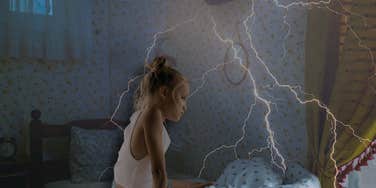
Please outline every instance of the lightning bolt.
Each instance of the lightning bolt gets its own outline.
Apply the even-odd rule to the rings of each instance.
[[[253,43],[253,41],[251,33],[248,29],[247,25],[247,20],[244,21],[243,24],[247,31],[246,32],[248,36],[250,43],[252,49],[255,54],[258,61],[257,62],[261,63],[270,77],[272,78],[274,82],[278,87],[285,88],[292,92],[299,103],[303,104],[312,103],[317,103],[317,105],[325,110],[335,121],[340,123],[340,124],[349,128],[353,132],[355,137],[356,137],[362,141],[370,142],[370,140],[368,139],[364,139],[359,136],[356,135],[354,130],[351,127],[351,125],[348,125],[336,119],[334,115],[326,105],[316,98],[313,97],[312,99],[308,100],[303,100],[298,97],[298,93],[295,90],[296,86],[287,85],[285,84],[281,84],[276,77],[272,74],[270,70],[266,64],[261,58],[258,54],[258,53]],[[275,1],[277,7],[288,9],[290,7],[295,5],[308,6],[317,5],[317,7],[321,7],[318,5],[324,4],[327,9],[337,14],[348,17],[346,15],[338,12],[328,7],[331,1],[318,1],[321,3],[315,2],[306,3],[300,2],[295,2],[288,5],[281,5],[278,1],[274,0],[274,3]],[[358,40],[359,42],[358,41],[359,46],[368,50],[371,58],[372,63],[374,63],[374,60],[372,52],[370,48],[363,44],[363,43],[358,35],[352,28],[349,24],[347,26]],[[285,21],[286,16],[284,16],[284,23],[287,23],[286,19]],[[312,94],[304,93],[313,96]],[[290,29],[289,31],[286,33],[290,33]],[[251,1],[254,3],[254,0]]]
[[[203,88],[206,82],[206,78],[209,73],[215,71],[217,71],[219,67],[224,66],[226,64],[232,64],[230,63],[222,63],[215,66],[215,67],[210,69],[206,71],[202,74],[201,79],[195,79],[197,80],[201,80],[201,84],[192,92],[191,93],[187,98],[189,99],[190,98],[194,95],[201,89]]]
[[[144,76],[144,74],[139,74],[141,75],[138,75],[134,77],[129,80],[127,85],[127,89],[122,92],[119,98],[118,104],[117,105],[114,111],[111,116],[110,120],[109,121],[115,125],[121,130],[123,130],[123,129],[117,122],[113,120],[118,110],[119,109],[122,102],[123,97],[128,93],[130,89],[130,85],[135,81],[140,78]]]
[[[209,156],[220,150],[224,148],[228,149],[229,148],[233,148],[236,158],[238,158],[237,149],[238,144],[244,139],[245,135],[245,128],[250,117],[252,113],[253,108],[257,100],[258,100],[267,106],[267,112],[264,118],[266,128],[269,135],[267,140],[269,149],[270,148],[272,163],[281,169],[285,172],[286,168],[285,159],[281,154],[276,146],[276,143],[274,139],[274,132],[270,129],[269,116],[271,112],[271,108],[270,106],[271,102],[261,97],[258,92],[257,88],[257,84],[252,74],[248,68],[244,66],[242,58],[239,57],[238,52],[234,45],[234,41],[230,39],[223,39],[218,32],[216,28],[217,26],[215,20],[211,15],[211,20],[213,24],[213,30],[217,38],[223,43],[229,43],[234,53],[233,59],[236,59],[241,67],[247,72],[253,86],[253,93],[255,97],[255,102],[251,105],[249,110],[247,116],[243,122],[242,131],[242,136],[232,145],[222,145],[216,148],[205,155],[198,177],[201,177],[202,172],[205,168],[206,161]],[[274,151],[281,160],[281,165],[276,162],[274,158]],[[252,17],[254,14],[253,12],[250,16]],[[252,10],[254,5],[252,4]]]
[[[269,149],[269,146],[267,146],[263,147],[254,149],[249,152],[248,153],[248,157],[250,161],[252,154],[256,152],[259,153],[265,150]]]
[[[361,40],[359,36],[353,29],[350,25],[346,23],[346,25],[347,27],[358,41],[358,46],[362,48],[367,50],[371,59],[371,63],[373,64],[373,72],[374,72],[368,79],[369,81],[375,77],[376,75],[376,65],[372,51],[368,46],[364,45],[362,40]],[[348,14],[360,17],[363,21],[365,26],[367,26],[368,25],[366,17],[357,13],[352,12],[347,9],[342,3],[340,0],[336,1],[342,6],[340,7],[348,13]],[[348,16],[344,14],[329,8],[328,6],[324,7],[336,14],[339,15],[344,16],[348,21]],[[371,85],[370,88],[374,91],[372,92],[376,93],[376,88]]]
[[[149,62],[150,55],[152,50],[155,48],[157,41],[158,40],[160,36],[173,31],[185,24],[195,21],[198,18],[196,17],[200,14],[197,13],[194,17],[177,24],[163,31],[155,33],[153,36],[153,41],[151,45],[146,50],[146,56],[144,62],[147,63]],[[144,68],[144,73],[146,72]]]
[[[267,111],[264,117],[265,126],[268,133],[267,146],[255,149],[248,153],[249,159],[254,152],[261,152],[269,148],[271,155],[272,163],[284,171],[286,170],[285,160],[276,146],[276,142],[274,138],[274,132],[270,129],[269,117],[271,113],[271,104],[276,104],[262,97],[257,90],[257,83],[248,67],[244,66],[243,61],[238,55],[238,51],[234,45],[234,41],[230,39],[223,39],[216,29],[216,24],[214,19],[212,16],[213,30],[218,39],[225,44],[230,44],[234,54],[233,59],[238,61],[241,68],[248,73],[248,75],[253,86],[254,103],[250,105],[247,115],[243,122],[242,131],[242,136],[232,145],[223,145],[211,151],[205,155],[198,177],[200,177],[205,167],[206,161],[209,156],[222,149],[228,149],[232,148],[237,158],[237,145],[245,138],[245,129],[257,100],[259,101],[267,107]],[[281,84],[278,80],[272,73],[269,68],[260,56],[253,42],[253,37],[248,24],[251,19],[251,27],[254,24],[256,16],[254,9],[255,0],[251,0],[251,13],[242,21],[252,50],[257,60],[256,62],[261,64],[274,83],[273,87],[277,86],[277,87],[286,89],[291,92],[299,103],[303,105],[310,103],[313,103],[317,105],[326,112],[327,118],[331,123],[332,127],[331,131],[333,134],[333,142],[331,146],[331,150],[330,157],[334,164],[336,170],[333,184],[336,188],[336,177],[338,174],[338,169],[336,160],[334,159],[335,147],[337,135],[336,130],[338,124],[346,127],[352,131],[353,135],[363,143],[371,142],[371,140],[363,138],[357,135],[352,127],[336,119],[335,115],[331,112],[329,108],[313,95],[300,91],[300,93],[311,96],[311,99],[304,100],[300,98],[298,93],[295,89],[297,88],[301,90],[301,86],[293,86],[286,84]],[[340,14],[347,17],[347,15],[336,11],[330,8],[331,0],[325,1],[305,2],[299,1],[284,5],[277,0],[272,0],[276,6],[285,10],[285,14],[283,17],[283,22],[287,27],[287,32],[284,37],[284,41],[286,41],[290,34],[291,26],[287,21],[287,17],[289,8],[295,6],[325,8],[337,14]],[[159,32],[153,35],[153,41],[150,47],[146,49],[145,63],[149,61],[151,52],[155,47],[160,36],[173,31],[179,27],[195,20],[197,15],[195,17],[180,23],[164,31]],[[144,75],[144,73],[133,78],[128,81],[128,87],[121,95],[117,106],[111,117],[110,121],[121,128],[113,119],[120,106],[122,98],[129,92],[130,84]],[[218,70],[219,67],[224,65],[225,63],[217,65],[213,68],[205,72],[201,77],[201,84],[187,97],[189,98],[196,94],[199,90],[203,88],[206,82],[206,78],[210,72]],[[347,24],[349,31],[357,38],[359,47],[369,50],[369,52],[372,63],[375,64],[373,55],[371,49],[363,43],[357,33],[353,30],[351,26]],[[350,14],[362,17],[362,15],[354,13],[348,10],[341,4],[343,9]],[[285,43],[283,45],[283,54],[282,61],[286,56],[287,52]],[[276,163],[275,155],[279,158],[281,164]]]
[[[266,71],[269,75],[274,81],[277,86],[282,88],[286,88],[293,93],[298,102],[302,104],[312,103],[316,103],[320,108],[324,109],[328,116],[331,118],[333,138],[334,140],[332,144],[331,149],[330,158],[334,164],[335,168],[335,174],[333,184],[334,187],[336,187],[336,178],[339,172],[336,160],[334,159],[335,147],[337,135],[336,131],[337,123],[341,124],[345,126],[351,130],[354,136],[362,141],[372,142],[368,139],[366,139],[359,137],[361,136],[356,135],[354,129],[349,125],[347,125],[337,119],[327,106],[322,103],[322,102],[315,98],[308,100],[303,100],[299,98],[297,93],[291,85],[281,84],[271,72],[268,67],[258,54],[258,53],[253,43],[251,32],[248,31],[247,23],[249,19],[253,17],[254,13],[254,0],[250,0],[252,1],[252,12],[250,16],[248,16],[246,20],[244,20],[243,24],[246,29],[246,32],[248,36],[250,43],[252,49],[255,54],[258,61],[257,62],[261,63],[264,67]],[[302,2],[294,2],[290,4],[286,5],[282,5],[276,0],[273,1],[277,7],[286,9],[286,10],[292,6],[298,5],[303,6],[310,6],[315,5],[319,6],[323,5],[330,10],[331,9],[327,6],[332,2],[330,1],[308,2],[310,3]],[[358,45],[369,50],[372,62],[374,64],[373,58],[373,54],[367,46],[363,45],[359,37],[349,25],[347,25],[350,30],[359,41]],[[284,23],[287,23],[285,15],[284,17]],[[289,27],[288,33],[291,31]],[[286,51],[283,52],[286,53]]]
[[[293,86],[285,84],[281,84],[277,79],[271,72],[268,67],[258,54],[258,52],[254,46],[251,33],[247,24],[250,19],[254,17],[255,14],[254,9],[254,0],[252,0],[251,14],[242,22],[244,26],[250,42],[251,47],[256,56],[258,62],[262,64],[269,75],[277,86],[282,88],[286,88],[293,93],[295,97],[300,104],[316,103],[320,108],[324,109],[327,114],[331,120],[332,128],[331,130],[333,134],[334,140],[331,149],[330,157],[334,164],[336,170],[333,184],[336,188],[336,177],[339,173],[337,163],[334,157],[336,140],[337,136],[336,129],[338,123],[350,129],[355,137],[357,138],[364,144],[371,142],[371,140],[363,138],[357,135],[352,127],[336,119],[334,115],[327,106],[320,101],[316,97],[308,100],[303,100],[299,98],[297,93],[294,88],[300,88],[300,86]],[[272,162],[277,166],[284,170],[287,168],[284,163],[284,159],[275,145],[274,136],[273,138],[274,132],[270,128],[268,116],[271,112],[270,107],[271,102],[259,96],[256,87],[254,87],[254,93],[255,97],[264,103],[268,107],[268,111],[264,119],[266,123],[266,128],[269,133],[268,146],[267,148],[270,148],[272,154],[274,150],[282,161],[281,166],[275,163],[273,159],[273,153],[272,156]],[[274,0],[274,2],[277,7],[286,9],[286,12],[283,18],[285,26],[286,24],[288,28],[287,33],[284,38],[286,40],[290,32],[290,24],[286,21],[287,16],[288,8],[295,6],[310,6],[315,5],[318,7],[321,5],[325,5],[326,8],[332,11],[328,6],[332,1],[327,1],[311,2],[307,3],[303,2],[296,2],[286,5],[281,5],[278,1]],[[230,43],[231,46],[234,52],[234,59],[237,59],[242,67],[247,71],[254,86],[256,86],[256,83],[249,69],[242,64],[242,59],[238,57],[236,47],[235,49],[233,40],[227,39],[223,39],[218,33],[216,29],[216,25],[214,19],[212,18],[214,25],[213,29],[217,37],[224,43]],[[226,148],[234,148],[236,154],[236,145],[243,139],[244,133],[242,138],[237,141],[235,145],[223,145],[215,149],[207,154],[204,158],[203,165],[200,171],[199,176],[200,177],[202,172],[205,167],[205,163],[209,155],[210,155],[221,149]],[[359,41],[358,44],[359,46],[368,50],[372,61],[374,63],[372,51],[366,46],[362,43],[360,37],[356,33],[351,27],[350,25],[346,25],[349,29]],[[286,55],[286,49],[284,44],[283,46],[284,49],[283,60]],[[245,121],[246,122],[249,118],[250,112]],[[243,134],[244,132],[244,125],[243,127]],[[344,16],[346,15],[340,14]],[[312,94],[308,94],[312,96]]]
[[[153,35],[153,41],[151,45],[152,46],[147,47],[146,50],[145,64],[149,62],[150,55],[152,50],[155,48],[157,41],[161,35],[163,35],[176,30],[178,28],[188,23],[195,21],[200,11],[198,11],[193,18],[188,19],[169,28],[163,31],[158,32]],[[129,93],[131,84],[138,79],[143,77],[146,73],[146,69],[144,67],[144,73],[136,76],[128,80],[127,89],[126,89],[122,92],[120,96],[117,104],[110,118],[107,122],[103,124],[106,125],[110,123],[114,124],[118,129],[122,131],[124,130],[121,125],[120,125],[115,121],[114,120],[115,115],[116,117],[117,112],[119,109],[121,104],[124,97],[125,96]],[[106,167],[100,174],[98,178],[99,181],[105,172],[112,167]]]
[[[362,48],[367,50],[369,54],[371,61],[374,67],[374,71],[373,75],[370,76],[369,79],[370,80],[374,77],[376,76],[376,64],[374,60],[374,56],[371,49],[366,45],[364,43],[359,36],[353,29],[352,26],[346,23],[346,25],[347,27],[358,41],[358,46]],[[345,8],[341,1],[337,1],[341,6],[341,8],[351,15],[354,15],[362,18],[365,26],[367,26],[368,25],[365,17],[359,14],[355,13],[352,12]],[[348,20],[348,16],[344,14],[334,10],[326,6],[327,9],[338,15],[340,15],[346,17],[346,20]]]
[[[196,20],[198,15],[200,11],[198,11],[195,15],[195,16],[191,18],[179,23],[172,26],[163,31],[158,32],[153,35],[153,39],[152,43],[148,48],[147,46],[146,51],[145,64],[149,62],[150,55],[152,51],[155,47],[160,36],[176,30],[177,29],[182,26],[192,22]],[[123,97],[127,95],[130,90],[130,85],[135,81],[142,77],[146,74],[146,70],[144,67],[144,73],[136,76],[128,80],[127,89],[124,90],[121,94],[115,109],[112,114],[109,121],[110,122],[117,126],[120,130],[124,130],[123,129],[114,119],[115,116],[120,107]]]

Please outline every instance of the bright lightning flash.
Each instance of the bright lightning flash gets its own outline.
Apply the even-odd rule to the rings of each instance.
[[[238,158],[237,149],[238,144],[244,139],[247,122],[251,116],[254,107],[258,101],[265,105],[267,109],[267,111],[264,117],[265,127],[268,133],[267,146],[255,149],[248,153],[250,159],[254,152],[261,152],[267,149],[270,151],[272,163],[285,172],[287,167],[284,158],[278,149],[274,137],[274,133],[270,126],[269,117],[272,111],[271,106],[272,102],[262,97],[257,90],[258,87],[264,87],[258,85],[250,69],[243,64],[243,60],[238,54],[238,50],[234,45],[234,41],[231,39],[223,39],[216,29],[217,25],[213,17],[210,18],[213,24],[213,30],[215,35],[222,43],[230,45],[233,51],[234,56],[233,57],[234,61],[239,63],[239,66],[246,71],[253,86],[254,103],[250,105],[247,115],[243,122],[242,131],[242,135],[233,145],[222,145],[207,153],[204,157],[202,165],[198,177],[200,177],[205,167],[206,161],[209,156],[222,149],[226,149],[233,148],[236,158]],[[337,163],[334,158],[336,139],[337,135],[336,131],[337,125],[341,125],[351,130],[354,137],[358,138],[362,143],[366,144],[371,142],[371,140],[363,138],[357,135],[352,127],[337,119],[330,109],[318,99],[314,97],[306,100],[300,98],[298,93],[294,88],[302,88],[299,86],[293,86],[286,84],[281,84],[278,80],[272,73],[269,68],[259,54],[253,42],[253,36],[248,25],[250,22],[252,27],[256,19],[255,6],[255,0],[250,0],[251,2],[250,14],[243,21],[243,25],[251,47],[252,52],[255,56],[257,60],[256,62],[261,64],[274,83],[273,87],[277,87],[286,89],[292,93],[297,101],[301,104],[313,103],[325,111],[332,126],[331,130],[333,134],[333,144],[332,142],[330,157],[334,164],[336,172],[335,176],[339,173]],[[283,23],[287,26],[288,30],[284,37],[285,42],[290,33],[291,26],[287,21],[287,17],[289,8],[295,6],[324,8],[334,13],[347,17],[347,15],[334,10],[329,7],[332,1],[333,0],[323,1],[310,1],[308,2],[298,1],[285,5],[281,4],[278,0],[272,0],[277,8],[285,9],[285,14],[283,17]],[[145,62],[146,64],[149,60],[151,52],[156,45],[158,38],[162,35],[174,31],[181,26],[194,21],[197,17],[197,14],[195,17],[182,22],[164,31],[159,32],[153,35],[153,42],[151,46],[146,49],[147,54],[146,55]],[[121,94],[118,104],[111,117],[110,121],[122,129],[113,119],[115,116],[120,106],[123,97],[129,92],[130,84],[144,75],[143,73],[129,80],[127,89]],[[218,68],[227,63],[223,63],[215,66],[204,73],[203,74],[200,79],[201,83],[189,96],[189,98],[196,94],[206,83],[206,78],[210,72],[218,70]],[[375,64],[373,55],[371,49],[363,43],[357,33],[353,30],[351,26],[347,24],[348,28],[357,39],[360,47],[368,50],[369,52],[372,63]],[[283,47],[283,60],[286,56],[286,48],[284,42]],[[362,16],[351,12],[343,7],[343,9],[351,15]],[[336,176],[334,178],[333,186],[336,187]],[[303,93],[306,95],[313,96],[312,94]],[[276,157],[280,160],[279,164]]]

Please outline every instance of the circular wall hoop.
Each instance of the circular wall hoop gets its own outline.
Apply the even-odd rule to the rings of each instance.
[[[226,80],[229,82],[233,85],[239,85],[246,79],[247,75],[247,71],[244,71],[243,77],[238,81],[234,81],[229,78],[228,73],[226,70],[226,64],[228,56],[229,50],[229,49],[233,47],[229,46],[226,51],[224,58],[224,63],[223,70]],[[238,45],[243,52],[244,52],[246,61],[245,67],[248,69],[249,65],[249,58],[246,52],[246,49],[242,43],[234,43],[234,45]]]

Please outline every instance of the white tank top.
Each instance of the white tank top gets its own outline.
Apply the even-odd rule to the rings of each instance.
[[[138,118],[142,111],[136,111],[131,116],[129,125],[125,128],[124,133],[124,140],[122,145],[118,153],[118,158],[115,164],[114,169],[114,179],[116,183],[126,188],[152,188],[153,182],[151,168],[150,156],[146,155],[143,159],[139,160],[134,159],[130,151],[130,141],[131,135],[133,131],[133,128]],[[163,125],[163,137],[162,135],[164,154],[168,148],[171,141],[167,132],[167,131]]]

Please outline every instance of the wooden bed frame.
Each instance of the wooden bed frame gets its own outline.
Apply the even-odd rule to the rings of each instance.
[[[65,159],[61,160],[48,160],[50,161],[43,160],[43,139],[48,138],[66,138],[70,139],[70,130],[72,126],[74,126],[86,129],[114,129],[118,128],[115,124],[109,121],[109,119],[90,119],[76,120],[63,124],[49,124],[43,123],[40,119],[42,113],[38,110],[33,110],[31,113],[32,120],[30,123],[30,158],[31,162],[30,171],[31,171],[30,186],[32,188],[43,188],[45,183],[61,180],[68,179],[70,178],[69,167],[69,156]],[[123,127],[126,125],[126,122],[114,120],[115,122]]]

